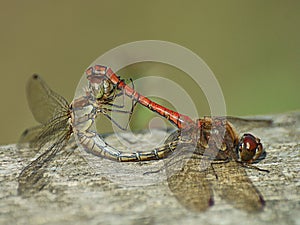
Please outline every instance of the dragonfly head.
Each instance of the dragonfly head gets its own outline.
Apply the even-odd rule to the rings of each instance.
[[[245,133],[241,138],[239,142],[237,150],[238,152],[239,158],[240,156],[241,161],[251,163],[258,159],[262,154],[263,152],[263,147],[261,143],[260,144],[260,139],[252,135],[253,134]]]
[[[105,102],[110,100],[111,95],[115,94],[114,93],[114,88],[115,88],[111,81],[106,77],[106,73],[107,67],[98,65],[96,65],[96,66],[88,68],[86,71],[87,78],[89,81],[89,88],[92,94],[95,98],[98,101]]]

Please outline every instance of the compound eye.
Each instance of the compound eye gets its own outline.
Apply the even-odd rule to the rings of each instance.
[[[238,149],[241,160],[247,162],[252,162],[254,161],[261,155],[262,151],[262,146],[259,139],[254,136],[250,134],[244,134],[240,140]]]
[[[253,135],[249,134],[245,134],[243,139],[243,143],[247,150],[251,151],[255,151],[257,149],[258,143],[256,139]]]

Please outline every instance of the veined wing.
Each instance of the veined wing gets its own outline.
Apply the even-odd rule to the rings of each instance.
[[[18,182],[19,184],[18,189],[18,193],[24,196],[29,196],[34,193],[39,191],[47,185],[49,181],[49,177],[45,173],[50,164],[57,155],[61,152],[62,158],[66,158],[66,154],[67,155],[71,154],[71,152],[65,151],[61,151],[67,143],[71,132],[67,130],[63,130],[56,135],[56,139],[50,145],[40,156],[23,169],[18,178]]]
[[[64,98],[53,91],[49,88],[47,84],[43,81],[39,75],[34,74],[30,79],[27,85],[27,98],[30,109],[34,117],[39,123],[43,124],[47,124],[52,119],[61,115],[65,113],[65,109],[68,108],[68,102]]]
[[[201,212],[206,210],[214,204],[213,193],[210,182],[208,179],[207,174],[210,168],[201,170],[200,167],[200,159],[193,158],[187,159],[182,159],[181,157],[177,163],[183,164],[181,170],[178,165],[172,165],[167,168],[167,172],[168,176],[167,180],[169,188],[173,193],[176,198],[183,206],[189,210],[196,212]],[[176,167],[176,171],[169,171]]]
[[[253,184],[247,175],[244,167],[239,163],[234,161],[230,161],[230,162],[218,164],[212,164],[214,170],[217,175],[217,181],[215,187],[216,192],[218,193],[220,197],[236,208],[246,211],[252,212],[256,211],[260,211],[264,206],[264,201],[262,196]]]
[[[189,210],[196,212],[201,212],[206,210],[214,204],[213,193],[210,182],[208,179],[207,174],[211,168],[200,168],[204,166],[200,164],[200,163],[203,158],[203,155],[196,155],[194,151],[197,150],[196,144],[191,141],[191,136],[187,137],[188,133],[182,130],[173,132],[167,139],[165,143],[177,142],[176,150],[170,158],[166,159],[167,161],[165,166],[167,175],[167,180],[169,188],[179,202],[182,205]]]
[[[267,127],[272,125],[273,124],[273,120],[269,118],[243,118],[239,117],[227,116],[226,119],[235,126],[235,128],[240,132],[238,133],[243,133],[248,131],[251,129],[258,127]]]
[[[35,152],[39,150],[41,146],[38,146],[38,140],[37,142],[38,137],[42,132],[45,127],[44,125],[37,125],[39,126],[32,127],[27,129],[22,133],[18,142],[18,146],[19,148],[23,147],[23,144],[28,143],[30,144],[30,148],[34,148]],[[29,146],[25,145],[25,148]]]
[[[217,183],[214,186],[216,191],[220,196],[223,199],[235,207],[245,211],[258,211],[262,209],[264,205],[264,201],[262,196],[249,179],[244,168],[241,164],[232,159],[224,160],[221,159],[213,161],[205,156],[199,148],[202,148],[187,142],[187,137],[182,137],[182,132],[173,132],[166,141],[178,140],[178,144],[175,156],[167,163],[166,167],[168,184],[170,189],[181,204],[188,209],[192,211],[204,211],[214,204],[211,183]],[[214,177],[217,177],[216,181],[212,182]]]
[[[41,125],[25,130],[21,136],[19,143],[30,143],[31,147],[35,147],[39,149],[47,143],[51,142],[54,139],[60,134],[56,134],[65,130],[69,130],[68,117],[69,119],[69,107],[67,101],[61,96],[51,90],[41,78],[41,77],[35,74],[30,78],[27,87],[27,97],[30,108],[35,118]]]
[[[28,83],[27,90],[27,97],[30,108],[35,118],[41,125],[25,130],[20,139],[20,143],[29,143],[31,147],[36,147],[38,151],[43,148],[43,150],[40,156],[23,169],[18,178],[19,183],[18,192],[23,195],[38,191],[42,189],[47,184],[47,180],[45,175],[45,171],[49,164],[64,147],[68,141],[72,131],[69,121],[70,115],[68,103],[64,98],[52,91],[38,75],[33,75]],[[61,152],[64,154],[68,152]]]
[[[69,118],[66,113],[66,115],[50,120],[47,124],[38,126],[28,130],[23,133],[21,140],[29,142],[33,146],[37,147],[37,150],[42,150],[40,156],[23,169],[19,176],[18,181],[19,185],[18,189],[18,193],[24,196],[27,196],[36,192],[42,189],[48,182],[49,178],[45,173],[50,164],[55,160],[57,153],[61,153],[63,159],[67,157],[65,156],[72,153],[67,151],[62,151],[68,142],[69,138],[72,133],[72,129],[68,123]]]

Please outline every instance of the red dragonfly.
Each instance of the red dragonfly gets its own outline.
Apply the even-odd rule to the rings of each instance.
[[[260,143],[260,139],[251,134],[247,133],[243,134],[239,140],[239,136],[234,127],[225,117],[217,117],[213,118],[209,117],[205,117],[201,119],[193,120],[188,116],[179,113],[166,108],[152,101],[148,98],[137,92],[127,84],[108,67],[100,65],[96,65],[86,70],[86,76],[98,75],[107,77],[117,88],[125,92],[125,94],[140,104],[146,107],[152,111],[164,117],[174,124],[180,129],[185,131],[190,130],[196,130],[198,144],[205,148],[209,148],[208,144],[210,137],[217,137],[211,133],[214,128],[220,135],[228,134],[232,140],[234,148],[238,150],[237,154],[233,154],[224,141],[218,139],[218,149],[228,155],[228,157],[244,163],[245,165],[256,161],[264,153],[262,144]],[[273,121],[264,120],[262,122],[270,123]]]
[[[167,181],[170,189],[181,204],[189,210],[198,212],[207,210],[214,202],[212,186],[223,200],[228,202],[235,207],[247,211],[259,211],[264,207],[265,202],[262,196],[252,183],[246,174],[245,167],[267,172],[268,170],[261,169],[251,164],[263,156],[264,151],[260,139],[248,133],[244,134],[240,138],[233,125],[224,117],[215,118],[207,117],[193,121],[190,117],[168,109],[154,102],[137,92],[129,86],[109,68],[100,65],[96,65],[86,70],[86,76],[101,75],[106,76],[116,87],[125,92],[128,96],[144,106],[166,118],[180,129],[169,136],[165,143],[174,143],[176,147],[172,146],[174,153],[169,156],[166,162]],[[272,121],[268,120],[257,120],[253,122],[263,123],[268,126]],[[217,182],[213,182],[209,178],[209,174],[215,175]],[[245,122],[251,122],[243,119],[236,119]]]

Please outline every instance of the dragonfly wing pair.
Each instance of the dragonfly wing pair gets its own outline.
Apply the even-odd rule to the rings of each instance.
[[[65,99],[50,89],[42,79],[38,75],[34,74],[29,81],[27,87],[27,97],[30,108],[35,118],[41,125],[31,128],[24,131],[19,142],[20,144],[29,143],[30,147],[34,147],[36,151],[40,151],[40,155],[27,166],[23,169],[18,178],[19,185],[18,190],[19,193],[25,195],[42,189],[47,183],[45,175],[44,177],[45,171],[49,164],[64,147],[67,143],[71,134],[71,128],[69,124],[69,105]]]
[[[165,167],[166,169],[168,186],[178,201],[186,208],[191,211],[198,212],[204,211],[214,204],[214,193],[234,207],[246,211],[251,212],[260,211],[264,206],[264,201],[262,196],[248,177],[243,164],[231,158],[223,158],[224,154],[215,154],[216,151],[222,151],[214,148],[217,146],[213,144],[205,149],[200,145],[189,140],[181,136],[182,133],[185,137],[185,132],[181,132],[176,131],[169,136],[166,142],[176,141],[176,152],[168,159]],[[211,155],[216,155],[215,159],[210,158]],[[230,149],[230,151],[235,152],[235,149]],[[227,137],[228,141],[231,138]],[[213,151],[213,154],[208,153]]]

